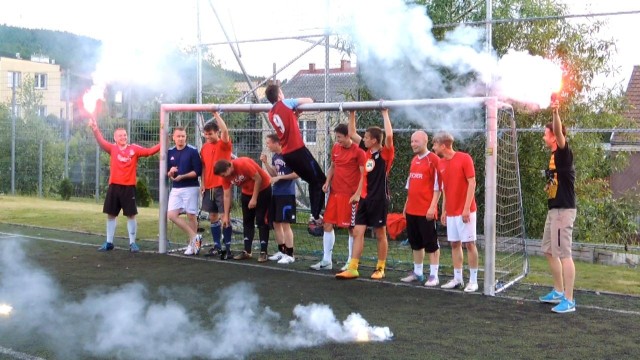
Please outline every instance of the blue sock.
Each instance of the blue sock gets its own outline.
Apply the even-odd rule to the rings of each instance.
[[[212,223],[210,224],[210,228],[214,244],[214,248],[221,249],[221,225],[220,221],[216,221],[218,222]]]
[[[230,226],[223,228],[223,233],[225,248],[226,250],[230,250],[232,237],[232,227]]]

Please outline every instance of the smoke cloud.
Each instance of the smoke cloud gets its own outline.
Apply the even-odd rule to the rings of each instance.
[[[426,12],[425,7],[407,4],[402,0],[387,0],[333,2],[331,30],[341,34],[346,34],[355,45],[358,63],[367,86],[379,96],[389,99],[440,98],[484,96],[488,92],[504,101],[524,103],[534,108],[548,107],[551,93],[548,82],[540,81],[549,71],[550,61],[521,52],[510,51],[502,60],[494,52],[486,52],[484,27],[459,26],[447,32],[443,40],[437,41],[432,34],[433,23]],[[476,116],[481,105],[476,104],[414,110],[406,109],[407,117],[422,124],[427,128],[468,129],[475,123],[482,128],[484,124]],[[562,73],[552,72],[556,80],[552,86],[556,89]],[[531,82],[536,76],[538,81]]]
[[[54,350],[58,358],[75,359],[91,356],[125,359],[175,359],[196,357],[209,359],[228,358],[243,358],[258,351],[271,350],[292,350],[298,348],[316,346],[330,342],[378,341],[389,340],[393,336],[388,327],[372,327],[359,314],[351,313],[343,323],[337,319],[329,306],[320,304],[298,305],[293,309],[293,319],[287,323],[280,320],[282,316],[262,304],[251,283],[239,283],[222,290],[217,301],[209,310],[210,317],[205,319],[171,298],[171,291],[166,289],[154,293],[139,283],[126,284],[118,288],[90,290],[82,299],[71,299],[49,275],[28,260],[19,241],[3,241],[0,246],[0,303],[9,303],[14,309],[8,317],[0,318],[0,335],[10,334],[24,338],[44,339],[46,348]]]

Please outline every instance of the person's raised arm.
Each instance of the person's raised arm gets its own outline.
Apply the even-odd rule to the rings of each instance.
[[[385,141],[384,146],[390,148],[394,147],[393,146],[393,131],[389,115],[388,109],[382,109],[381,112],[383,117],[385,136]]]
[[[225,122],[218,112],[213,112],[214,118],[215,118],[220,131],[220,138],[224,143],[228,143],[230,140],[229,131],[227,126]]]
[[[562,123],[559,114],[559,101],[556,100],[551,104],[553,117],[553,131],[556,138],[556,143],[560,149],[564,149],[566,144],[566,139],[562,131]]]
[[[349,113],[348,132],[348,136],[352,139],[350,140],[354,141],[358,146],[363,138],[357,133],[356,124],[356,115],[355,111],[350,111]]]
[[[88,125],[92,130],[95,138],[99,146],[105,151],[109,153],[111,150],[112,144],[106,141],[100,131],[95,120],[96,119],[91,118],[90,117]]]

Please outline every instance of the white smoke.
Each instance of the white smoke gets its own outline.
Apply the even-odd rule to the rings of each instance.
[[[551,92],[546,87],[545,104],[536,88],[540,81],[531,84],[531,75],[542,77],[539,72],[549,67],[530,67],[539,64],[534,57],[526,53],[511,52],[504,58],[516,58],[518,61],[500,61],[494,51],[487,52],[484,45],[485,35],[483,27],[459,26],[447,32],[443,40],[437,41],[432,34],[433,23],[423,6],[407,4],[404,0],[356,0],[354,1],[332,2],[332,15],[337,13],[330,25],[331,30],[341,34],[346,34],[354,44],[359,66],[366,84],[376,95],[391,99],[438,98],[483,96],[488,92],[504,100],[538,104],[537,107],[548,106]],[[406,109],[408,118],[419,122],[427,128],[470,128],[470,123],[479,120],[473,118],[478,106],[456,106],[452,107],[424,108],[417,110]],[[451,82],[446,79],[458,79]]]
[[[171,298],[171,290],[158,291],[157,295],[140,283],[127,284],[117,288],[91,290],[80,300],[69,298],[50,276],[29,261],[18,241],[3,241],[0,246],[0,302],[11,304],[14,309],[10,316],[1,319],[0,336],[9,333],[32,339],[42,339],[43,344],[54,351],[58,358],[72,359],[90,356],[126,359],[175,359],[196,357],[209,359],[230,358],[243,358],[255,352],[267,350],[289,350],[320,345],[330,342],[379,341],[391,339],[392,334],[388,327],[372,327],[358,314],[353,313],[343,322],[338,321],[329,306],[320,304],[297,305],[293,311],[293,319],[287,325],[280,320],[281,316],[262,304],[251,283],[239,283],[221,291],[219,299],[209,310],[210,318],[203,317]],[[193,296],[204,299],[205,295],[194,292]]]

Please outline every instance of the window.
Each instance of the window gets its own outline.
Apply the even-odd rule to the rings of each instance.
[[[47,110],[46,106],[39,106],[37,110],[37,113],[39,117],[43,118],[47,116]]]
[[[304,144],[314,145],[316,144],[317,128],[317,121],[313,120],[306,120],[301,122],[301,127],[303,138]]]
[[[15,75],[15,85],[16,87],[20,87],[21,81],[21,73],[19,72],[14,72],[8,71],[10,72],[7,72],[8,77],[7,82],[9,88],[13,88],[14,86],[14,73]]]
[[[36,73],[34,79],[34,87],[37,89],[46,89],[47,85],[47,74],[40,73]]]

